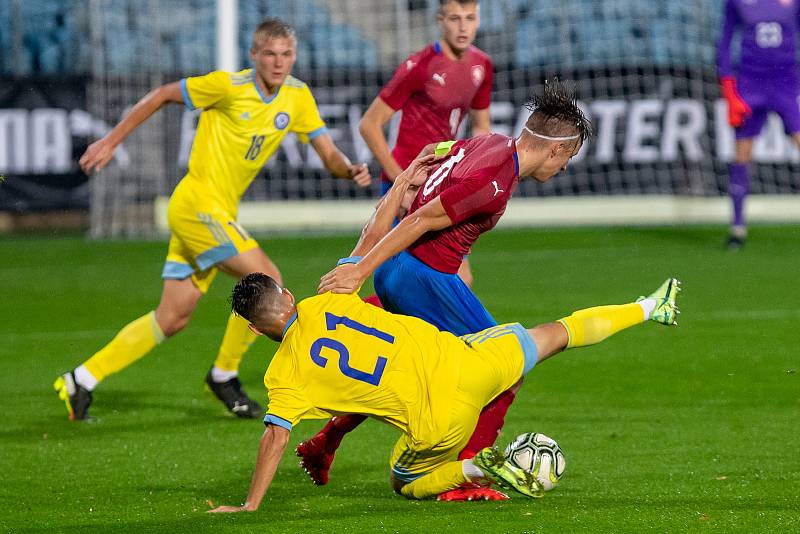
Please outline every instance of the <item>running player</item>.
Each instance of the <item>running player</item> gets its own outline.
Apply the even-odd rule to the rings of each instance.
[[[469,115],[473,136],[490,132],[490,118],[489,111],[493,74],[493,65],[488,55],[472,45],[480,23],[478,0],[439,0],[440,6],[437,19],[441,32],[439,41],[410,56],[398,66],[393,77],[374,100],[362,118],[359,128],[363,138],[382,167],[382,193],[386,192],[394,180],[428,144],[454,139],[465,116]],[[402,113],[397,140],[391,152],[383,128],[397,111]],[[458,273],[468,286],[473,282],[468,259],[464,259]]]
[[[234,73],[220,71],[163,85],[142,98],[122,121],[104,137],[90,146],[79,162],[84,171],[99,171],[110,161],[117,146],[144,121],[168,102],[183,103],[190,109],[202,109],[186,176],[177,186],[169,202],[168,219],[172,234],[162,276],[164,284],[159,306],[123,328],[112,341],[78,367],[58,378],[53,386],[66,404],[70,419],[86,419],[95,386],[111,374],[124,369],[185,327],[197,305],[219,270],[238,278],[252,272],[264,272],[280,282],[280,272],[251,236],[236,222],[238,203],[243,193],[288,132],[295,132],[302,141],[311,143],[327,169],[337,177],[351,179],[364,188],[372,181],[365,164],[353,165],[334,145],[307,85],[290,75],[296,56],[295,30],[278,19],[267,19],[254,30],[251,53],[254,68]],[[206,376],[206,383],[231,412],[240,417],[260,417],[264,409],[246,395],[238,379],[239,362],[255,337],[241,318],[231,314],[216,361]]]
[[[492,133],[463,141],[443,143],[439,147],[447,156],[417,193],[408,213],[394,229],[384,228],[385,237],[373,248],[358,244],[353,254],[365,257],[358,265],[343,265],[322,278],[319,291],[354,292],[374,270],[376,291],[387,310],[420,318],[446,331],[459,335],[477,332],[498,324],[475,295],[456,275],[461,260],[481,234],[496,226],[521,176],[544,182],[565,168],[591,132],[591,125],[577,106],[573,97],[559,81],[547,83],[542,95],[534,97],[529,105],[532,111],[518,139]],[[328,470],[343,436],[362,421],[363,417],[349,415],[334,418],[313,438],[299,445],[297,451],[303,466],[317,485],[328,481]],[[466,445],[461,457],[467,458],[494,443],[517,390],[517,386],[497,397],[484,409],[471,440]]]
[[[542,497],[544,490],[531,474],[512,466],[495,447],[482,449],[474,458],[456,461],[457,454],[468,441],[481,407],[516,383],[538,363],[566,349],[595,344],[620,331],[649,320],[668,325],[676,324],[678,281],[670,278],[650,296],[628,304],[595,307],[577,311],[555,322],[527,329],[516,323],[501,325],[472,335],[457,337],[414,317],[393,314],[365,303],[355,295],[324,293],[296,303],[293,295],[265,274],[253,273],[242,279],[232,292],[232,308],[250,321],[252,330],[282,343],[267,369],[264,380],[270,401],[248,496],[242,506],[219,506],[211,512],[257,511],[274,477],[294,426],[302,420],[325,418],[337,413],[357,413],[383,421],[403,432],[390,455],[390,482],[396,492],[410,499],[426,499],[453,490],[464,484],[492,480],[530,497]]]
[[[793,0],[726,0],[721,33],[717,53],[717,63],[723,95],[727,102],[729,123],[735,128],[735,161],[729,165],[729,193],[733,208],[732,224],[727,244],[728,248],[737,249],[743,246],[747,235],[743,204],[749,191],[749,165],[752,159],[753,139],[759,135],[770,111],[777,113],[783,121],[785,131],[800,148],[800,78],[797,71],[796,43],[800,17],[800,2]],[[736,32],[741,34],[740,57],[736,66],[732,60],[731,43]]]

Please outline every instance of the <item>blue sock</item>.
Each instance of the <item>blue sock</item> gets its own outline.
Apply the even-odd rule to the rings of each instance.
[[[744,215],[743,211],[745,199],[749,191],[749,174],[748,170],[749,164],[745,163],[732,163],[728,165],[729,171],[729,193],[733,206],[733,218],[732,227],[744,226]]]

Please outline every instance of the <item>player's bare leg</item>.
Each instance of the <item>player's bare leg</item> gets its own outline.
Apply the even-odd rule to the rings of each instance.
[[[203,294],[194,284],[190,277],[183,280],[165,280],[160,301],[155,313],[156,320],[165,337],[171,337],[183,329],[188,323],[197,305]]]
[[[247,321],[232,313],[229,317],[225,332],[216,360],[206,376],[206,385],[225,405],[230,412],[241,418],[256,418],[263,416],[263,407],[245,393],[238,378],[239,366],[244,354],[249,348],[257,336],[249,330]],[[256,247],[226,260],[218,265],[221,270],[237,279],[254,272],[261,272],[270,276],[282,285],[282,279],[278,268],[260,248]]]
[[[735,144],[735,161],[729,165],[729,195],[731,199],[733,213],[729,236],[726,246],[730,249],[738,249],[743,246],[747,236],[746,222],[744,215],[744,207],[746,198],[749,192],[749,167],[752,159],[753,139],[738,139]]]

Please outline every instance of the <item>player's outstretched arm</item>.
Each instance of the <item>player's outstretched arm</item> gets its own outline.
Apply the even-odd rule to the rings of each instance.
[[[323,134],[314,138],[311,143],[324,165],[326,169],[338,178],[351,179],[360,187],[366,187],[370,185],[371,181],[371,176],[368,168],[365,163],[361,163],[353,165],[347,157],[337,148],[328,134]]]
[[[391,229],[395,219],[400,217],[400,213],[408,209],[419,188],[426,180],[431,166],[435,164],[437,157],[432,151],[426,154],[422,154],[409,165],[407,169],[397,176],[395,182],[379,202],[373,214],[364,227],[359,241],[350,256],[362,256],[369,252]]]
[[[171,102],[182,103],[183,99],[179,81],[160,86],[148,93],[133,106],[128,114],[109,132],[101,139],[91,144],[79,160],[79,164],[84,172],[99,171],[103,169],[112,158],[117,146],[141,124],[166,103]]]
[[[396,111],[377,96],[363,116],[359,124],[359,130],[365,142],[384,170],[388,178],[393,182],[403,170],[394,158],[388,145],[388,141],[384,132],[384,128]]]
[[[209,511],[211,513],[226,513],[248,511],[256,511],[259,507],[267,490],[273,479],[279,463],[288,443],[290,431],[277,425],[269,425],[262,436],[250,489],[245,503],[240,506],[220,506]]]
[[[318,293],[329,291],[336,293],[354,293],[364,282],[383,262],[405,249],[427,232],[444,229],[452,225],[452,221],[441,204],[441,200],[437,197],[415,212],[407,216],[364,255],[360,262],[356,264],[343,264],[323,276],[318,287]]]

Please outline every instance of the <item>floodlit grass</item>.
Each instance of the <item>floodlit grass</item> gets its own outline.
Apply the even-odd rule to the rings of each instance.
[[[367,422],[344,441],[327,488],[313,487],[288,454],[259,513],[224,516],[205,514],[212,504],[239,504],[246,495],[262,423],[234,419],[201,386],[215,355],[228,313],[226,299],[233,281],[220,276],[187,329],[124,372],[111,377],[96,390],[92,423],[70,423],[50,386],[57,375],[84,360],[128,322],[156,306],[161,284],[159,278],[165,242],[89,242],[79,238],[0,238],[2,313],[0,324],[0,378],[5,421],[0,430],[0,531],[68,531],[407,532],[619,532],[704,530],[754,532],[800,530],[800,346],[799,319],[800,229],[787,227],[753,227],[746,249],[733,253],[722,250],[723,231],[711,228],[676,228],[496,231],[482,238],[472,256],[477,293],[499,321],[517,321],[530,325],[559,318],[580,307],[628,301],[655,288],[669,275],[682,279],[680,327],[671,329],[649,324],[627,331],[598,346],[570,351],[532,371],[508,416],[501,443],[525,431],[539,431],[556,438],[566,453],[567,471],[560,487],[539,501],[517,497],[502,503],[408,502],[388,487],[388,456],[397,432],[376,422]],[[297,296],[308,296],[336,259],[348,253],[356,238],[352,237],[283,237],[260,240]],[[241,378],[250,393],[266,402],[261,380],[276,344],[260,339],[244,359]],[[291,447],[322,425],[315,421],[301,423],[292,435]]]

